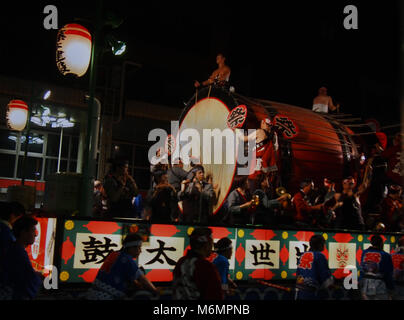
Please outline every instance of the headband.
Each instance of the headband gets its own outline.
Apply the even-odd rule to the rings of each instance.
[[[264,121],[266,123],[269,125],[272,125],[272,123],[270,119],[271,118],[265,118]]]
[[[355,179],[353,178],[347,178],[343,180],[343,183],[349,183],[347,182],[354,184],[355,184]]]

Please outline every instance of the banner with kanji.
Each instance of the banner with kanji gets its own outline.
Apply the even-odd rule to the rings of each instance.
[[[47,275],[52,268],[54,255],[55,246],[56,224],[56,218],[50,218],[40,217],[35,219],[38,221],[36,228],[36,236],[35,240],[33,244],[26,247],[27,253],[33,267],[36,271]]]
[[[137,232],[143,236],[142,251],[137,262],[146,270],[146,275],[150,280],[159,282],[172,281],[173,277],[172,273],[176,263],[189,249],[189,236],[196,227],[193,226],[101,221],[66,220],[64,224],[63,244],[61,250],[61,268],[59,276],[61,281],[73,283],[80,282],[92,282],[106,257],[112,251],[121,249],[123,237],[130,232]],[[372,234],[356,233],[331,233],[304,231],[276,230],[245,228],[211,227],[215,242],[224,237],[231,239],[233,244],[233,254],[230,260],[230,276],[237,280],[261,279],[270,280],[295,279],[296,269],[299,257],[305,252],[309,250],[309,239],[315,234],[320,234],[326,239],[326,245],[323,253],[328,260],[330,269],[336,278],[344,277],[344,267],[354,267],[358,268],[363,250],[369,247]],[[393,235],[383,235],[385,252],[392,252],[396,245],[397,238]],[[208,259],[212,261],[216,256],[215,252]]]

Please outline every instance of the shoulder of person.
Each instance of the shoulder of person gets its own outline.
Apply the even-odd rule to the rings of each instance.
[[[383,257],[384,255],[386,258],[390,258],[391,256],[391,254],[390,253],[383,250],[381,252]]]
[[[199,257],[196,262],[197,265],[201,267],[214,267],[213,263],[206,259],[204,259]]]
[[[204,182],[204,188],[207,189],[213,189],[213,185],[212,184],[208,182]]]
[[[225,257],[221,255],[219,255],[213,260],[217,263],[214,264],[226,265],[229,264],[229,260]]]

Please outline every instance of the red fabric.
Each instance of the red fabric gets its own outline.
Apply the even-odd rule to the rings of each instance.
[[[383,150],[385,150],[387,145],[387,137],[385,133],[381,132],[377,132],[375,133],[379,141],[381,146],[382,146]]]
[[[276,152],[274,148],[272,140],[269,140],[268,142],[259,148],[256,149],[256,159],[261,158],[262,160],[261,165],[261,170],[255,170],[253,173],[249,175],[249,179],[253,179],[258,178],[256,177],[264,171],[262,169],[267,169],[270,167],[277,165],[276,160]]]
[[[19,179],[15,179],[12,178],[8,179],[0,179],[0,188],[8,188],[9,186],[20,185],[21,185],[21,180]],[[25,184],[25,185],[35,187],[37,191],[44,191],[45,189],[45,182],[33,181],[27,181],[26,179]]]
[[[393,254],[392,257],[393,266],[395,270],[399,271],[403,271],[404,269],[404,254]]]
[[[382,216],[383,222],[387,224],[387,227],[392,226],[394,222],[393,219],[395,212],[400,210],[400,206],[401,204],[399,200],[394,200],[389,196],[385,198],[384,198],[381,204],[382,210]]]
[[[381,260],[381,254],[377,252],[367,252],[364,257],[363,261],[366,262],[370,262],[379,263]]]
[[[313,252],[307,252],[302,255],[302,256],[299,263],[299,268],[306,269],[312,269],[312,267],[314,260],[314,256]]]
[[[218,272],[216,267],[212,263],[207,260],[199,257],[195,263],[195,269],[194,273],[193,278],[200,293],[200,300],[223,300],[223,293],[221,285],[221,280]],[[184,261],[195,255],[189,254],[186,256],[181,258],[177,263],[173,272],[175,277],[181,277],[181,266]]]
[[[397,185],[402,185],[402,178],[398,172],[396,171],[398,166],[400,162],[401,144],[398,145],[390,147],[381,154],[381,156],[387,160],[387,176],[394,181]]]
[[[299,191],[299,192],[294,195],[293,200],[293,204],[296,212],[295,219],[297,221],[307,221],[308,215],[310,213],[314,211],[313,207],[308,204],[306,200],[304,200],[304,196],[302,192]]]

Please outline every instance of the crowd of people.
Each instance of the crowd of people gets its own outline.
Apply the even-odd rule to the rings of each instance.
[[[237,285],[230,276],[230,260],[234,252],[232,241],[226,237],[222,238],[215,243],[212,237],[212,230],[208,227],[197,227],[191,232],[189,241],[190,245],[183,257],[176,261],[171,286],[173,300],[221,300],[232,295]],[[36,297],[43,287],[44,276],[33,269],[26,248],[35,242],[37,220],[31,215],[25,213],[24,207],[16,203],[0,202],[0,300],[30,300]],[[136,233],[130,233],[123,238],[121,250],[111,251],[102,264],[93,283],[81,298],[89,300],[115,300],[126,299],[138,290],[147,290],[158,296],[162,292],[145,275],[144,269],[138,265],[137,260],[142,251],[143,237]],[[361,256],[359,286],[361,299],[372,300],[404,299],[404,237],[400,238],[392,254],[383,250],[383,238],[379,235],[372,235],[371,246],[364,251]],[[325,241],[322,235],[313,235],[310,240],[310,248],[298,258],[296,274],[295,299],[300,300],[320,299],[319,290],[332,287],[336,281],[331,274],[327,260],[323,253]]]
[[[102,182],[97,180],[94,186],[94,215],[102,217],[134,217],[161,223],[181,222],[186,223],[237,225],[260,225],[273,228],[290,227],[302,228],[306,227],[357,230],[404,231],[403,194],[403,181],[402,170],[400,166],[401,134],[397,133],[388,144],[383,133],[376,132],[377,141],[370,143],[369,150],[363,150],[360,160],[350,169],[351,175],[337,181],[332,177],[333,173],[319,181],[317,176],[315,181],[308,177],[300,181],[298,192],[289,195],[281,186],[282,177],[279,138],[271,117],[260,119],[259,127],[252,133],[247,136],[236,130],[238,140],[255,144],[255,163],[247,176],[235,176],[232,187],[218,211],[217,207],[220,191],[220,181],[213,182],[213,177],[196,158],[191,158],[191,169],[185,170],[181,159],[174,159],[173,163],[162,149],[158,150],[152,161],[150,168],[151,182],[147,194],[141,194],[134,180],[128,172],[128,162],[121,158],[113,160],[109,172]],[[218,86],[228,90],[231,71],[224,54],[219,53],[216,58],[217,68],[206,81],[195,81],[194,86],[198,89],[203,86]],[[327,93],[327,88],[321,87],[313,101],[313,111],[322,113],[339,112],[340,104],[335,102]]]
[[[34,243],[36,235],[36,230],[37,220],[25,213],[25,208],[17,202],[0,202],[0,300],[29,300],[34,298],[38,293],[41,287],[43,278],[42,274],[36,272],[33,268],[27,252],[26,247]]]
[[[184,256],[177,261],[173,273],[173,279],[171,283],[173,300],[222,300],[231,295],[238,286],[231,278],[229,271],[229,262],[233,253],[232,241],[226,237],[221,239],[214,243],[211,229],[207,227],[199,227],[194,229],[190,236],[190,247]],[[397,248],[392,255],[383,250],[383,239],[379,234],[371,237],[371,246],[362,253],[360,265],[360,277],[358,283],[353,284],[355,289],[359,289],[361,300],[404,300],[404,237],[399,239]],[[126,238],[120,251],[112,252],[101,267],[96,279],[86,294],[86,299],[102,300],[121,299],[130,291],[128,284],[156,293],[160,292],[142,273],[141,269],[130,257],[136,258],[140,254],[142,242],[141,238],[135,234],[129,234]],[[295,300],[316,300],[321,298],[318,294],[320,289],[326,289],[337,285],[337,280],[333,277],[329,268],[327,259],[323,253],[325,246],[325,240],[322,235],[313,235],[310,240],[310,248],[299,257],[296,274]]]
[[[404,236],[398,242],[398,246],[393,254],[383,251],[383,238],[379,235],[373,235],[371,239],[371,246],[362,252],[359,269],[360,275],[358,283],[351,282],[352,288],[360,290],[360,299],[365,300],[404,300],[404,274],[403,270],[404,260],[403,248],[404,244]],[[325,240],[322,235],[313,235],[310,240],[310,247],[307,252],[303,253],[299,259],[296,274],[296,282],[295,299],[300,300],[316,300],[320,298],[318,294],[321,289],[331,288],[336,285],[336,280],[332,275],[328,266],[327,260],[323,252],[325,248]],[[349,270],[349,272],[356,272],[356,270]]]
[[[173,223],[178,222],[190,224],[259,225],[272,228],[281,227],[360,230],[370,230],[399,232],[404,230],[403,191],[399,180],[389,174],[389,166],[396,166],[396,163],[389,164],[388,155],[396,150],[401,141],[399,133],[385,151],[377,142],[367,161],[361,161],[361,169],[353,176],[349,176],[339,181],[335,181],[325,176],[320,186],[316,186],[313,180],[309,178],[301,180],[298,192],[289,195],[284,188],[277,188],[276,170],[265,170],[265,164],[248,176],[235,176],[232,187],[220,209],[213,216],[213,209],[218,200],[218,185],[213,183],[211,174],[206,174],[204,167],[197,161],[191,160],[191,168],[186,171],[180,158],[173,165],[165,164],[159,150],[155,156],[161,160],[150,167],[151,179],[150,188],[143,198],[135,182],[128,172],[128,163],[121,159],[114,160],[110,171],[102,182],[96,181],[94,187],[94,215],[104,217],[135,217],[159,223]]]

